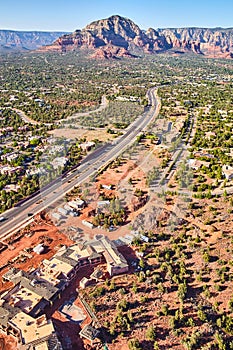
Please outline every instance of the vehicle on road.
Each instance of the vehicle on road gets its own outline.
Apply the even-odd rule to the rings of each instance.
[[[0,222],[7,220],[6,219],[6,217],[2,216],[0,218]]]

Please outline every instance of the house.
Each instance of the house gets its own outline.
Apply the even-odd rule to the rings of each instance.
[[[54,255],[50,260],[45,259],[43,262],[43,267],[47,269],[47,274],[49,274],[53,276],[58,276],[59,274],[60,278],[62,278],[67,280],[71,280],[74,276],[75,272],[75,268],[77,264],[78,263],[74,260],[70,260],[72,259],[67,260],[65,256]]]
[[[69,202],[68,203],[69,206],[74,209],[79,210],[84,207],[85,203],[84,200],[80,199],[81,198],[76,198],[76,199]]]
[[[24,169],[20,166],[15,167],[7,166],[1,166],[0,168],[0,172],[1,174],[5,174],[9,175],[13,174],[17,172],[22,172],[23,170]]]
[[[207,167],[208,169],[210,165],[210,163],[208,163],[208,162],[195,159],[189,159],[188,162],[189,167],[195,170],[197,170],[201,168],[203,166]]]
[[[149,242],[149,238],[146,236],[141,234],[140,237],[141,240],[147,243]]]
[[[227,180],[229,180],[233,179],[233,167],[232,167],[228,165],[224,165],[222,168],[223,175],[224,175]]]
[[[13,184],[8,184],[10,185],[6,185],[4,188],[5,191],[8,192],[14,191],[17,192],[19,191],[21,187],[19,185]]]
[[[107,209],[109,207],[110,203],[110,201],[108,200],[101,200],[103,201],[99,201],[97,202],[96,213],[101,213],[103,209]]]
[[[216,133],[211,131],[207,132],[206,132],[205,136],[209,141],[211,138],[215,138],[216,137]]]
[[[68,211],[69,212],[74,211],[74,210],[70,205],[66,204],[64,205],[64,209]]]
[[[127,272],[129,269],[128,264],[126,260],[123,256],[118,250],[116,244],[107,237],[100,237],[102,238],[98,239],[88,242],[89,245],[93,248],[94,248],[97,253],[101,253],[103,256],[106,262],[107,266],[107,270],[110,276],[111,276]]]
[[[11,269],[3,276],[3,280],[12,282],[14,286],[11,290],[6,293],[2,298],[6,301],[11,305],[18,308],[22,311],[34,317],[40,316],[44,310],[47,305],[52,305],[59,296],[61,292],[59,287],[55,286],[47,280],[36,274],[30,274],[27,272],[15,269]]]
[[[83,143],[79,145],[82,150],[85,151],[90,151],[91,149],[92,148],[96,145],[94,144],[96,143],[92,142],[88,141],[90,142]]]
[[[50,163],[52,164],[54,169],[59,169],[57,168],[61,167],[63,168],[67,163],[68,162],[68,158],[64,157],[57,157]]]
[[[98,200],[97,205],[98,208],[102,207],[106,207],[110,205],[110,201],[108,200],[101,200],[103,201],[99,201]]]
[[[47,170],[46,172],[46,169],[45,169],[41,167],[42,168],[37,168],[27,169],[26,171],[26,175],[29,176],[38,175],[42,175],[46,174]]]
[[[9,163],[18,159],[19,155],[17,152],[13,152],[11,153],[7,153],[1,156],[2,159],[6,159]]]
[[[139,98],[134,96],[118,96],[117,95],[116,100],[121,101],[128,101],[135,102],[139,102]]]
[[[4,300],[0,299],[0,330],[17,338],[18,342],[24,346],[25,346],[25,349],[40,350],[44,349],[51,350],[57,349],[58,350],[62,350],[62,346],[57,337],[55,331],[53,324],[51,320],[47,320],[45,315],[41,316],[36,319],[25,313],[18,308],[17,307],[13,307],[5,302]]]

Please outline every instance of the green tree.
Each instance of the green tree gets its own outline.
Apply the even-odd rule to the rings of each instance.
[[[140,343],[138,339],[130,339],[128,342],[128,346],[130,350],[142,350]]]
[[[152,325],[147,329],[146,334],[146,336],[145,334],[147,340],[149,340],[154,341],[156,338],[156,334],[155,329],[153,325]]]

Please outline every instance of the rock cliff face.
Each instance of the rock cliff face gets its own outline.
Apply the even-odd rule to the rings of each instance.
[[[34,50],[44,45],[49,45],[53,43],[57,38],[65,34],[64,32],[47,32],[31,31],[27,32],[22,31],[0,30],[0,51],[24,50]]]
[[[114,47],[124,48],[126,51],[131,43],[138,47],[144,48],[146,44],[149,44],[149,40],[146,35],[134,22],[129,19],[124,18],[119,16],[113,16],[109,18],[93,22],[85,27],[83,30],[77,30],[73,33],[69,35],[65,35],[61,37],[57,40],[51,45],[45,48],[45,50],[67,51],[74,50],[81,47],[84,48],[95,49],[102,48],[106,46],[107,51],[109,51],[109,44],[115,52],[116,50]],[[122,49],[118,52],[122,53]]]
[[[57,39],[53,44],[41,49],[49,51],[60,51],[64,52],[81,48],[85,48],[98,50],[91,56],[104,58],[117,57],[122,55],[130,56],[130,51],[136,48],[146,53],[170,52],[178,54],[179,53],[192,52],[196,54],[202,54],[211,57],[221,57],[232,58],[233,54],[233,29],[228,29],[216,28],[212,29],[204,28],[182,28],[156,29],[150,28],[146,31],[141,30],[132,20],[116,15],[108,18],[93,22],[81,30],[77,30],[73,33],[64,35]]]
[[[208,28],[180,28],[178,29],[163,29],[159,31],[160,35],[166,38],[167,43],[173,47],[179,46],[187,49],[190,49],[196,53],[202,53],[208,56],[220,56],[224,57],[233,52],[233,28],[229,29],[215,28],[212,29]]]

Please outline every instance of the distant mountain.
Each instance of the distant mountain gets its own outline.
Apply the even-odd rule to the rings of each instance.
[[[42,46],[51,44],[58,38],[67,33],[63,32],[51,32],[29,31],[20,31],[4,30],[0,30],[0,51],[24,50],[33,50],[37,49]]]
[[[40,49],[40,51],[59,51],[63,52],[76,50],[80,48],[94,49],[92,57],[109,58],[123,56],[133,56],[132,53],[137,52],[151,53],[168,52],[175,55],[191,52],[209,57],[216,57],[233,58],[233,28],[226,29],[218,28],[208,29],[210,28],[179,28],[157,29],[150,28],[146,31],[142,30],[130,19],[116,15],[108,18],[99,20],[91,23],[81,30],[77,30],[71,34],[66,34],[59,37],[53,44]]]

